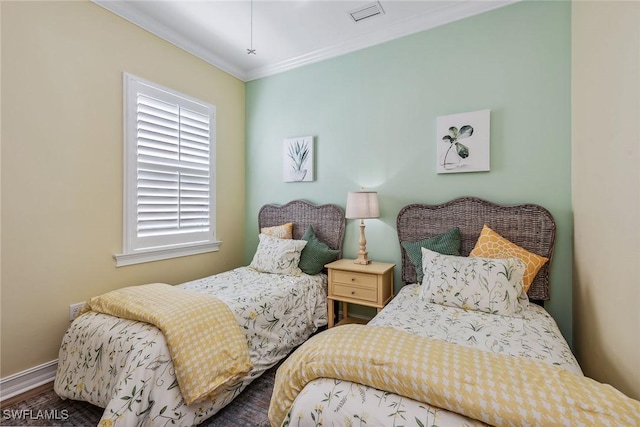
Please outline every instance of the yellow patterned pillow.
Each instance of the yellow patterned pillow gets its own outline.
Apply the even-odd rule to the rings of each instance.
[[[277,226],[269,227],[265,227],[261,228],[260,233],[283,239],[291,239],[294,237],[292,236],[293,224],[291,223],[287,223]]]
[[[468,256],[473,257],[496,258],[507,258],[516,257],[522,260],[526,266],[523,279],[524,290],[527,292],[536,275],[540,269],[548,260],[548,258],[530,252],[506,239],[491,229],[485,224],[477,241],[475,246]]]

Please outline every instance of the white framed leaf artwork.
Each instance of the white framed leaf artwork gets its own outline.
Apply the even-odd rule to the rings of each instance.
[[[284,140],[284,182],[307,182],[314,181],[314,141],[312,136],[304,136],[306,137],[288,138]]]
[[[490,109],[437,117],[437,174],[488,171],[490,171]]]

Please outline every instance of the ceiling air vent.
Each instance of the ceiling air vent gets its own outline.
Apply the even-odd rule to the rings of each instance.
[[[377,2],[370,3],[348,12],[355,23],[359,22],[368,18],[384,14],[384,11],[381,6],[379,2],[375,1]]]

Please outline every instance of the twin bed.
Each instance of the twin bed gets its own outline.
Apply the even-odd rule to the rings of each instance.
[[[59,364],[54,386],[56,393],[63,398],[85,401],[104,408],[101,425],[198,425],[224,407],[252,381],[283,358],[319,328],[327,324],[327,279],[325,273],[292,275],[261,272],[249,267],[241,267],[233,270],[182,284],[176,287],[197,292],[203,296],[213,295],[227,304],[246,340],[252,367],[248,373],[218,390],[215,397],[188,404],[179,386],[173,361],[163,333],[156,327],[146,322],[129,320],[106,314],[90,311],[76,318],[63,338],[59,354]],[[316,236],[334,250],[341,251],[344,233],[345,221],[342,209],[334,205],[317,206],[303,201],[294,201],[283,206],[267,205],[261,208],[258,217],[260,230],[288,223],[293,223],[293,239],[301,239],[308,227],[312,226]]]
[[[555,235],[555,223],[549,212],[538,205],[500,206],[470,196],[435,206],[415,204],[404,207],[397,216],[397,229],[402,256],[402,278],[406,284],[389,304],[366,325],[348,325],[336,327],[313,337],[293,353],[278,369],[269,411],[271,426],[393,426],[558,425],[594,425],[631,426],[640,424],[640,404],[607,385],[598,383],[585,377],[553,319],[540,305],[549,298],[549,262],[540,265],[541,257],[551,259]],[[522,263],[477,257],[483,246],[491,247],[496,233],[530,252],[524,269]],[[423,281],[417,278],[419,267],[411,256],[411,243],[428,241],[446,252],[448,248],[441,239],[457,227],[460,235],[460,256],[440,255],[421,248]],[[529,284],[528,295],[536,304],[523,297],[515,300],[496,286],[487,272],[498,271],[498,281],[510,282],[513,288],[527,295],[517,282],[517,270],[524,279],[532,263],[539,272]],[[471,288],[489,298],[483,301],[464,294]]]
[[[458,272],[469,268],[467,280],[474,281],[493,268],[494,261],[478,258],[470,268],[468,256],[486,227],[538,257],[552,258],[556,226],[550,213],[538,205],[502,206],[466,196],[441,205],[409,204],[398,213],[397,227],[402,257],[402,279],[407,285],[368,325],[342,325],[307,338],[327,322],[326,275],[260,273],[246,267],[180,285],[179,287],[217,296],[229,306],[246,338],[253,368],[248,374],[218,391],[214,398],[187,405],[182,395],[163,335],[155,326],[91,312],[76,318],[63,340],[55,389],[61,397],[84,400],[105,408],[102,423],[129,425],[197,425],[226,405],[254,379],[304,342],[279,368],[268,415],[272,426],[351,425],[452,426],[520,424],[572,424],[566,413],[567,406],[588,419],[605,419],[613,425],[633,425],[640,421],[640,405],[615,390],[586,379],[552,318],[539,304],[549,299],[549,263],[543,263],[529,286],[527,299],[520,279],[517,298],[485,281],[480,284],[491,291],[489,301],[462,298],[463,291],[455,294],[456,301],[433,302],[452,289],[440,289],[427,298],[425,282],[452,275],[444,264]],[[300,239],[310,224],[319,239],[339,252],[344,234],[344,213],[334,205],[315,206],[298,200],[283,206],[266,205],[259,213],[260,229],[293,222],[293,240]],[[416,264],[415,253],[408,249],[413,242],[438,239],[457,227],[460,257],[443,256],[420,248],[424,265]],[[526,265],[500,262],[500,281],[524,276]]]

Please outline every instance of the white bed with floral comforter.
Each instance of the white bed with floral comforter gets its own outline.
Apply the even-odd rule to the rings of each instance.
[[[100,425],[196,425],[213,415],[227,404],[253,380],[274,365],[321,326],[327,323],[326,274],[292,276],[258,272],[250,267],[242,267],[231,271],[185,283],[177,286],[216,296],[228,304],[246,337],[253,369],[244,379],[228,387],[214,400],[186,405],[179,389],[170,355],[163,334],[154,325],[123,319],[90,311],[75,320],[64,336],[59,355],[59,363],[54,388],[57,394],[64,398],[86,401],[105,409]]]
[[[268,417],[272,426],[426,426],[513,425],[640,425],[640,403],[610,386],[585,377],[551,316],[529,300],[549,300],[549,264],[552,258],[556,226],[550,212],[536,204],[500,205],[472,197],[462,197],[438,205],[410,204],[400,210],[396,222],[402,262],[402,281],[408,284],[398,294],[367,326],[357,325],[340,326],[317,335],[299,348],[278,368]]]
[[[374,326],[388,326],[414,334],[438,339],[495,353],[522,357],[525,364],[527,358],[532,358],[560,367],[578,375],[583,375],[580,368],[552,317],[540,306],[531,303],[522,318],[503,316],[445,306],[426,302],[419,298],[419,285],[408,285],[368,324]],[[405,426],[460,426],[485,425],[478,421],[404,397],[347,381],[322,378],[309,383],[297,397],[283,425],[298,426],[361,426],[370,425]]]

